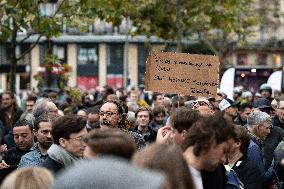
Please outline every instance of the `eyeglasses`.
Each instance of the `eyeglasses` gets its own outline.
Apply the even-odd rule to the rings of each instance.
[[[77,140],[82,143],[84,142],[84,137],[82,136],[78,136],[80,137],[69,138],[69,140]]]
[[[110,112],[111,111],[106,112],[100,111],[99,113],[99,117],[100,116],[104,117],[102,116],[106,115],[106,117],[110,117],[117,114],[118,113]]]

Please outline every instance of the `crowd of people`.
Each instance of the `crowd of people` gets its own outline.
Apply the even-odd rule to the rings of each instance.
[[[284,188],[284,96],[280,93],[274,93],[269,85],[263,84],[256,95],[237,87],[234,91],[233,99],[227,98],[226,94],[220,93],[210,98],[159,93],[145,91],[144,86],[134,87],[126,91],[119,89],[115,90],[110,86],[106,85],[95,91],[82,93],[80,102],[68,93],[58,93],[51,91],[38,95],[31,93],[26,98],[18,100],[16,95],[8,91],[1,94],[0,103],[0,178],[1,188],[18,189],[27,188],[40,189],[51,188],[57,189],[70,188],[107,188],[112,189],[116,188],[175,189],[277,189]]]

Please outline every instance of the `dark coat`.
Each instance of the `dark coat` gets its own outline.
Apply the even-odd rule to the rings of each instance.
[[[64,168],[64,167],[65,166],[60,163],[52,159],[48,156],[43,162],[43,163],[39,166],[44,167],[48,169],[52,172],[54,173],[52,174],[57,174],[58,172]]]
[[[206,170],[201,171],[202,180],[203,186],[204,189],[224,189],[226,188],[227,178],[225,168],[223,165],[219,165],[214,171],[204,171]]]
[[[148,126],[148,130],[146,135],[144,135],[144,139],[146,143],[150,143],[155,142],[157,136],[157,132],[153,130],[150,126]],[[131,129],[130,130],[137,133],[138,133],[143,136],[142,132],[139,130],[138,131],[138,127],[135,128]]]
[[[271,130],[269,135],[266,138],[263,143],[263,155],[265,167],[265,170],[267,170],[271,165],[273,159],[274,151],[277,146],[283,139],[284,135],[284,130],[279,127],[274,126]]]
[[[16,169],[18,169],[17,168],[22,156],[29,152],[31,150],[24,151],[19,149],[15,147],[12,148],[6,151],[3,155],[3,159],[10,167],[2,169],[0,169],[0,185],[2,182],[6,177],[8,175]]]
[[[0,109],[0,119],[2,122],[4,126],[4,128],[5,128],[3,133],[4,133],[5,136],[11,129],[12,128],[6,128],[5,115],[5,111],[2,109]],[[23,112],[21,109],[17,108],[15,109],[15,113],[13,117],[12,125],[14,125],[20,118]]]
[[[14,147],[8,150],[4,153],[3,159],[6,163],[7,164],[11,166],[9,167],[17,167],[20,161],[22,156],[31,151],[29,150],[21,150],[16,147]]]
[[[283,129],[284,129],[284,123],[280,122],[279,118],[277,117],[273,117],[272,120],[272,125],[275,126],[279,127]]]
[[[233,166],[233,170],[237,173],[237,175],[240,180],[244,185],[244,188],[249,189],[262,189],[262,185],[263,187],[261,176],[256,164],[252,161],[248,160],[248,158],[244,157],[243,157]]]
[[[247,122],[246,120],[244,121],[242,120],[239,114],[238,115],[233,121],[234,123],[242,126],[245,126]]]

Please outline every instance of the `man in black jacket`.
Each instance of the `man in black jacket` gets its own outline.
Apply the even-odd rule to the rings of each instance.
[[[13,129],[13,133],[15,144],[16,142],[16,147],[14,147],[5,152],[3,156],[3,160],[0,164],[0,169],[12,167],[17,167],[19,163],[21,158],[24,154],[28,153],[33,146],[34,142],[34,136],[32,131],[33,125],[29,122],[25,120],[21,120],[23,121],[18,121],[15,125]]]
[[[0,162],[0,183],[4,180],[7,175],[16,169],[17,169],[19,163],[22,156],[29,152],[30,150],[33,146],[33,139],[32,127],[33,125],[29,122],[25,120],[21,121],[16,122],[12,131],[13,132],[14,140],[16,144],[16,147],[13,147],[3,153],[2,160],[2,162]]]
[[[231,123],[220,115],[215,115],[213,116],[207,117],[200,119],[194,123],[188,131],[188,133],[182,145],[184,152],[184,156],[187,162],[189,168],[192,174],[193,178],[196,188],[216,188],[220,189],[225,188],[226,180],[225,171],[222,165],[224,162],[226,153],[230,147],[231,142],[235,135],[233,131],[233,127]]]

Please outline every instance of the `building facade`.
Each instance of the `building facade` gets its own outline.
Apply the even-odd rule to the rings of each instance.
[[[284,19],[283,15],[284,9],[284,0],[273,0],[268,3],[264,0],[258,0],[253,3],[255,11],[259,17],[259,24],[253,28],[251,28],[252,33],[245,37],[247,44],[245,45],[239,45],[237,44],[232,47],[232,49],[227,57],[227,61],[229,64],[224,67],[226,69],[230,67],[236,68],[235,79],[235,85],[243,85],[247,89],[256,92],[261,84],[266,83],[270,75],[275,71],[283,69],[284,63]]]
[[[119,88],[124,86],[123,81],[125,59],[127,58],[127,84],[133,86],[137,86],[144,83],[144,79],[146,68],[146,60],[151,50],[160,50],[164,49],[164,41],[154,37],[149,39],[144,36],[139,36],[126,38],[126,35],[63,35],[51,40],[52,44],[53,54],[59,58],[61,63],[67,64],[70,69],[69,75],[68,86],[89,90],[94,89],[98,86],[102,86],[106,84]],[[39,44],[34,47],[17,66],[16,87],[16,91],[27,90],[33,89],[37,90],[37,82],[34,78],[35,75],[44,72],[44,58],[46,51],[46,42],[43,38]],[[9,82],[9,63],[6,50],[4,46],[0,46],[0,55],[1,59],[0,66],[0,89],[6,90]],[[25,48],[29,48],[29,42],[31,43],[36,39],[30,38],[25,45]],[[24,47],[19,47],[19,54],[23,50]]]

